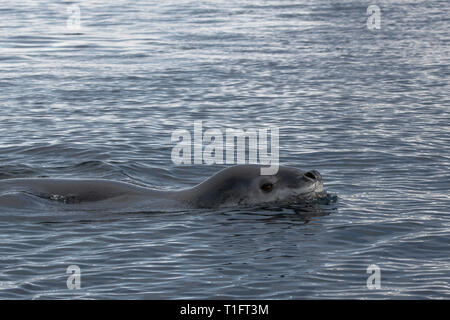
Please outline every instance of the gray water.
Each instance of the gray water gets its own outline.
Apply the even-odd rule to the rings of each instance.
[[[338,196],[338,202],[310,214],[284,209],[235,208],[226,210],[191,210],[167,212],[63,212],[41,209],[31,212],[0,209],[0,298],[27,299],[85,298],[90,299],[260,298],[289,299],[312,298],[450,298],[450,202],[449,191],[450,141],[449,56],[450,6],[448,1],[233,1],[28,1],[0,1],[0,179],[26,177],[79,178],[103,178],[134,183],[158,189],[174,190],[195,185],[227,165],[175,165],[171,159],[171,134],[178,129],[193,130],[194,120],[203,120],[206,128],[280,128],[280,164],[321,171],[326,191]],[[368,30],[366,8],[375,3],[381,10],[380,29]],[[66,269],[72,264],[80,267],[80,289],[68,290]],[[367,267],[374,264],[380,268],[379,289],[369,289]],[[74,5],[80,9],[80,29],[74,28],[74,10]]]

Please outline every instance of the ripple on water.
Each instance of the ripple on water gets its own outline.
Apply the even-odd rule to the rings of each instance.
[[[449,210],[448,57],[446,14],[441,1],[410,2],[390,1],[382,4],[382,29],[370,31],[366,28],[366,4],[353,1],[331,4],[327,1],[293,3],[279,0],[261,2],[217,1],[202,4],[176,1],[80,3],[82,29],[67,30],[67,2],[25,1],[13,7],[0,4],[0,19],[9,22],[0,28],[0,86],[3,90],[0,99],[0,179],[30,177],[103,178],[131,182],[164,190],[191,187],[224,166],[174,165],[170,158],[173,143],[169,137],[178,128],[192,132],[194,120],[203,120],[204,129],[279,127],[280,131],[280,163],[322,172],[326,191],[339,197],[338,203],[320,203],[321,211],[313,208],[245,208],[219,211],[201,210],[170,212],[82,212],[34,210],[30,212],[0,211],[0,297],[10,299],[131,298],[287,298],[449,298],[449,264],[447,240],[450,234]],[[381,268],[381,290],[367,290],[367,267],[373,263]],[[75,264],[81,268],[81,290],[67,290],[67,266]]]

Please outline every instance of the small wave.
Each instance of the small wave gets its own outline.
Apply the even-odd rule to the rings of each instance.
[[[19,178],[26,177],[37,176],[40,172],[31,167],[26,165],[3,165],[5,166],[0,166],[0,180],[3,179]]]

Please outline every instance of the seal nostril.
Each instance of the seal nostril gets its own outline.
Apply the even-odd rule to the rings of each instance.
[[[311,179],[316,180],[316,177],[313,172],[308,172],[304,174],[305,176]]]

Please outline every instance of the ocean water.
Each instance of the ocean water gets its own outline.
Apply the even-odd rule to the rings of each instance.
[[[317,298],[380,299],[419,299],[450,298],[450,169],[449,1],[290,1],[278,0],[232,1],[35,1],[0,2],[0,179],[24,177],[101,178],[129,182],[165,190],[175,190],[195,185],[227,165],[174,164],[171,157],[174,130],[193,130],[194,121],[202,120],[204,128],[279,128],[280,163],[321,172],[326,190],[338,197],[338,202],[311,211],[297,212],[283,208],[274,209],[242,208],[156,212],[62,212],[41,208],[29,213],[4,208],[0,210],[0,298],[5,299],[220,299],[313,299]],[[69,289],[67,267],[74,265],[80,267],[79,288]],[[369,5],[379,6],[380,29],[367,27]]]

